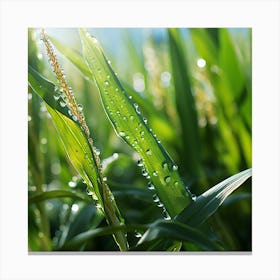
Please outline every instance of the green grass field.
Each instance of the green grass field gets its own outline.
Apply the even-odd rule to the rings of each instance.
[[[28,37],[28,251],[251,251],[251,182],[252,150],[252,92],[251,29],[202,28],[186,29],[99,29],[29,29]]]

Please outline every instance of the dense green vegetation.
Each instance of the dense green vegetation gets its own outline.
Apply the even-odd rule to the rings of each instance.
[[[251,77],[251,29],[207,29],[119,29],[61,30],[51,29],[46,32],[30,28],[28,40],[28,198],[28,238],[30,251],[127,251],[197,251],[206,250],[251,251],[251,179],[251,122],[252,106]]]

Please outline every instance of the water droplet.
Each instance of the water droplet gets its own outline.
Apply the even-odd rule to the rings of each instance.
[[[191,194],[191,197],[193,201],[196,201],[197,196],[195,194]]]
[[[61,107],[65,107],[66,105],[67,104],[63,101],[60,101],[60,105]]]
[[[146,152],[146,154],[150,156],[151,154],[152,156],[152,151],[149,149],[147,149]]]
[[[157,195],[155,193],[153,196],[153,201],[155,202],[159,202],[159,199]]]
[[[170,176],[166,176],[164,179],[165,182],[168,183],[172,180],[171,179]]]
[[[90,156],[86,153],[84,156],[85,159],[88,159],[89,157]]]
[[[178,170],[178,166],[177,165],[173,165],[172,167],[173,171],[174,171]]]
[[[108,73],[107,78],[108,79],[112,78],[111,77]]]
[[[78,119],[76,115],[73,115],[72,118],[74,121],[77,121]]]
[[[69,108],[68,112],[69,116],[72,116],[72,112]]]
[[[86,192],[88,195],[93,195],[93,190],[92,192],[91,188],[87,187]]]
[[[177,187],[179,183],[177,182],[179,181],[175,181],[174,184],[175,187]]]
[[[107,181],[107,177],[105,175],[103,178],[104,183],[105,182]]]
[[[157,203],[156,201],[156,205],[161,208],[161,207],[165,206],[161,203],[163,202],[158,201]]]
[[[28,116],[28,120],[29,122],[33,119],[32,118],[29,114]]]
[[[54,95],[54,99],[57,100],[60,98],[60,94],[58,93]]]
[[[123,120],[126,121],[127,119],[126,115],[125,117],[124,115]]]
[[[141,238],[142,236],[142,234],[136,231],[135,230],[135,234],[134,234],[136,238]]]
[[[171,218],[167,211],[165,209],[163,212],[164,219],[167,220],[171,220]]]
[[[100,153],[100,150],[99,150],[95,148],[94,150],[97,156],[98,155],[99,157]]]
[[[144,123],[147,124],[147,119],[145,118],[143,118]]]
[[[137,165],[141,167],[142,165],[143,167],[143,163],[142,159],[140,159],[137,161]]]
[[[129,118],[131,119],[129,120],[134,120],[134,116],[132,115],[131,114]]]
[[[140,134],[140,136],[144,136],[144,131],[141,131]]]
[[[130,137],[129,136],[125,136],[126,139],[128,140]]]
[[[120,131],[119,134],[122,138],[123,137],[126,135],[124,131]]]
[[[81,112],[83,109],[83,105],[82,104],[78,104],[78,110]]]
[[[110,86],[110,82],[107,80],[104,81],[104,86],[109,87]]]
[[[155,189],[154,185],[150,182],[148,184],[148,189],[151,190],[155,190]]]
[[[146,177],[147,175],[148,177],[148,174],[146,170],[144,168],[142,171],[142,175]]]
[[[162,166],[164,170],[167,170],[168,169],[168,165],[167,162],[163,162]]]
[[[157,177],[155,176],[158,176],[158,172],[157,171],[153,171],[152,175],[153,173],[153,176]]]

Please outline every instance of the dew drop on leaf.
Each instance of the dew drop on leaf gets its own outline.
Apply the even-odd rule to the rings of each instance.
[[[155,193],[153,196],[153,201],[155,202],[159,202],[159,199],[157,195]]]
[[[158,173],[157,171],[153,171],[152,175],[153,173],[153,177],[154,175],[155,177],[159,174]]]
[[[110,82],[107,80],[104,81],[104,86],[109,87],[110,86]]]
[[[60,101],[60,105],[61,107],[65,107],[66,105],[66,103],[62,101]]]
[[[152,151],[149,149],[147,149],[146,152],[147,155],[152,155]]]
[[[151,190],[155,190],[155,189],[154,185],[150,182],[148,184],[148,189]]]
[[[74,121],[77,121],[78,119],[76,115],[73,115],[72,118]]]
[[[164,219],[167,220],[171,220],[171,218],[166,210],[164,210],[163,213]]]
[[[166,170],[168,169],[168,165],[167,162],[163,162],[162,165],[163,169]]]
[[[177,165],[173,165],[172,167],[173,171],[174,171],[178,170],[178,166]]]
[[[81,112],[83,109],[83,105],[82,104],[78,104],[78,110]]]
[[[60,94],[58,93],[54,95],[54,99],[57,101],[60,97]]]
[[[123,137],[126,135],[124,131],[120,131],[119,134],[122,138]]]
[[[166,176],[164,179],[165,182],[168,183],[172,180],[171,179],[170,176]]]

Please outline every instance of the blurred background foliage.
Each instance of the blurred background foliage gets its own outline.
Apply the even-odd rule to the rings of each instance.
[[[197,196],[223,179],[252,166],[252,137],[251,29],[202,28],[188,29],[98,29],[88,29],[99,41],[127,91],[133,93],[136,98],[143,115],[149,120],[149,124],[178,166],[185,183]],[[29,251],[41,251],[58,250],[68,241],[79,234],[106,225],[105,219],[86,194],[86,187],[70,163],[42,100],[29,87],[28,92],[28,243]],[[104,168],[104,173],[127,224],[146,224],[162,217],[162,213],[153,201],[152,196],[147,187],[147,181],[142,175],[137,163],[138,156],[114,131],[104,111],[98,95],[97,88],[67,59],[57,51],[57,55],[78,102],[83,105],[83,110],[96,147],[100,150]],[[228,198],[223,206],[208,222],[211,235],[222,243],[226,250],[251,250],[251,180]],[[39,72],[52,81],[56,80],[49,66],[40,37],[38,29],[28,29],[28,63]],[[102,236],[86,240],[70,250],[95,251],[111,251],[118,250],[111,236]],[[81,53],[81,45],[78,30],[70,29],[45,29],[48,34]],[[135,244],[139,238],[136,232],[128,233],[128,239],[131,244]],[[181,250],[197,250],[195,246],[185,243]]]

